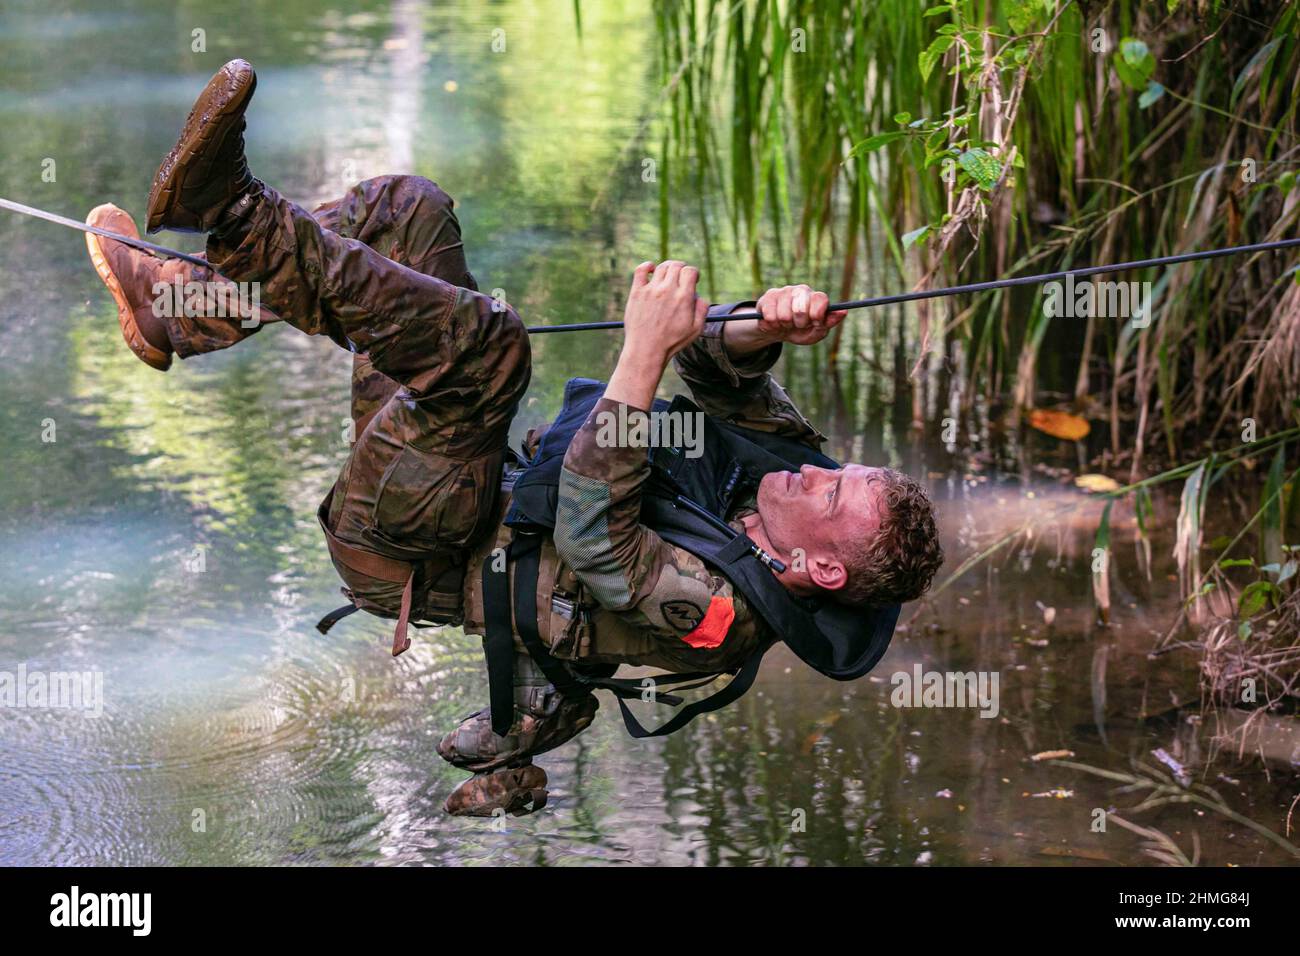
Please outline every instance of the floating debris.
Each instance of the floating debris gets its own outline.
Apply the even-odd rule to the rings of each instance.
[[[1054,606],[1045,606],[1040,600],[1035,603],[1043,615],[1044,623],[1047,627],[1051,627],[1056,619],[1057,611]]]
[[[1076,847],[1047,845],[1043,847],[1038,851],[1040,855],[1058,857],[1081,859],[1100,862],[1115,863],[1114,859],[1103,852],[1099,851]]]
[[[1074,751],[1066,749],[1059,749],[1040,752],[1030,756],[1030,761],[1037,762],[1046,760],[1066,758],[1076,756]]]
[[[1107,493],[1116,491],[1121,487],[1116,480],[1106,475],[1091,473],[1077,476],[1074,483],[1078,488],[1090,493]]]
[[[1185,788],[1191,786],[1191,775],[1186,768],[1163,748],[1157,748],[1150,753],[1161,763],[1168,767],[1179,784]]]

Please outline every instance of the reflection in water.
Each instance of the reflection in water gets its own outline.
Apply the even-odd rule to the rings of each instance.
[[[1114,627],[1093,626],[1087,568],[1098,507],[1045,476],[1000,486],[906,441],[912,408],[891,383],[909,359],[898,346],[900,316],[855,317],[842,347],[839,378],[826,377],[822,355],[789,354],[781,376],[833,439],[832,453],[936,473],[951,567],[1029,520],[1037,527],[910,619],[870,679],[836,685],[778,650],[749,697],[666,741],[630,741],[609,708],[587,734],[543,760],[553,784],[551,809],[503,827],[444,817],[439,804],[461,775],[434,754],[437,737],[487,700],[480,649],[456,629],[425,631],[396,663],[384,651],[384,624],[355,617],[323,639],[311,626],[338,588],[312,515],[344,457],[349,357],[329,344],[274,327],[236,349],[153,374],[122,348],[112,309],[75,238],[45,225],[5,218],[0,264],[0,670],[102,671],[105,715],[0,708],[0,862],[133,863],[431,862],[854,863],[1141,861],[1136,837],[1090,832],[1090,809],[1117,801],[1099,781],[1026,758],[1064,748],[1086,763],[1118,767],[1160,745],[1196,768],[1196,731],[1180,708],[1197,693],[1186,660],[1144,658],[1173,605],[1167,541],[1156,540],[1151,576],[1139,570],[1131,520],[1115,515]],[[226,58],[248,56],[262,76],[248,137],[254,169],[306,204],[333,197],[361,177],[406,169],[436,179],[457,198],[472,268],[487,290],[499,288],[531,323],[616,318],[629,269],[657,247],[656,187],[644,182],[636,137],[653,105],[649,24],[638,3],[586,5],[580,41],[569,4],[365,4],[347,15],[303,1],[254,5],[234,38],[209,34],[209,51],[194,55],[169,14],[138,0],[94,16],[23,3],[3,13],[1,117],[8,135],[0,193],[75,216],[108,199],[139,215],[152,173],[199,84]],[[553,415],[566,378],[612,368],[617,339],[594,334],[537,338],[534,385],[516,432]],[[1000,673],[1000,714],[892,707],[890,674],[922,668]],[[1144,818],[1186,845],[1194,829],[1210,862],[1278,861],[1277,851],[1224,821],[1170,810]],[[1285,810],[1282,783],[1245,771],[1221,791],[1238,810],[1274,824]],[[718,297],[747,292],[746,269],[717,239]],[[672,255],[698,259],[702,237],[684,231]],[[980,461],[1017,460],[1009,437]],[[42,158],[57,157],[57,182],[41,182]],[[506,53],[492,52],[493,29],[504,29]]]

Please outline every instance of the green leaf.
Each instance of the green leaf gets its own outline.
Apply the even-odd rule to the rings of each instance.
[[[908,125],[912,120],[912,113],[905,111],[894,115],[893,120],[900,125]]]
[[[962,168],[980,187],[986,191],[990,190],[997,182],[1001,175],[1002,167],[998,160],[982,148],[977,147],[963,152],[958,158],[958,163]]]
[[[1155,61],[1147,46],[1143,41],[1130,37],[1121,39],[1116,55],[1113,60],[1116,71],[1122,81],[1133,89],[1142,90],[1146,88],[1148,80],[1155,68]]]
[[[905,131],[889,131],[876,134],[856,144],[849,153],[850,157],[871,153],[890,143],[907,136]]]
[[[1249,79],[1258,71],[1262,72],[1268,61],[1282,41],[1283,37],[1277,37],[1267,43],[1258,50],[1238,75],[1230,96],[1230,104],[1235,105],[1239,97],[1244,90]]]
[[[1196,181],[1194,187],[1189,203],[1183,225],[1185,229],[1190,224],[1195,213],[1198,207],[1198,202],[1202,193],[1205,183],[1210,175],[1215,171],[1217,167],[1211,166],[1201,172]]]
[[[1239,602],[1239,616],[1244,619],[1250,618],[1261,612],[1270,602],[1271,597],[1277,592],[1277,588],[1271,582],[1263,581],[1258,581],[1249,585],[1243,590]]]
[[[1246,567],[1252,567],[1254,563],[1253,559],[1224,559],[1218,563],[1219,568]]]
[[[933,228],[929,225],[927,225],[915,230],[905,233],[902,237],[903,248],[906,250],[921,239]]]
[[[1045,14],[1050,13],[1049,5],[1037,0],[1010,0],[1007,4],[1007,21],[1013,32],[1021,34],[1031,31],[1043,23]]]
[[[1140,109],[1146,109],[1160,99],[1165,92],[1165,88],[1160,84],[1150,80],[1146,89],[1139,97],[1138,104]]]
[[[935,66],[956,40],[952,35],[938,35],[926,50],[921,53],[918,58],[918,64],[923,82],[927,81]]]
[[[1253,629],[1251,623],[1248,621],[1242,621],[1239,625],[1237,632],[1238,638],[1243,641],[1247,640],[1251,636]]]

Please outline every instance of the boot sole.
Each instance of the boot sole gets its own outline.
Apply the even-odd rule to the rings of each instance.
[[[250,80],[214,112],[208,113],[217,95],[211,88],[220,78],[227,85],[230,78],[224,66],[210,79],[191,109],[176,143],[163,161],[148,200],[146,228],[151,235],[166,227],[178,231],[208,231],[197,227],[169,225],[164,221],[179,208],[196,220],[201,217],[179,205],[183,185],[178,174],[189,169],[189,165],[200,152],[221,145],[213,132],[224,130],[219,139],[229,134],[228,120],[243,113],[256,88],[257,78],[250,63],[240,60],[241,66],[235,74],[246,68]]]
[[[131,351],[146,364],[160,371],[167,371],[172,363],[172,355],[155,347],[145,339],[134,317],[134,311],[108,261],[102,245],[103,237],[87,232],[85,236],[89,254],[97,273],[112,295],[118,308],[119,322],[123,337]],[[86,220],[88,224],[95,225],[96,214],[108,206],[106,204],[91,211]]]

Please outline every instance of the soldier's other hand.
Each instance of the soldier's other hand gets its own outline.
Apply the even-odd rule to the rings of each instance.
[[[644,262],[635,269],[625,311],[625,349],[666,360],[696,339],[703,329],[709,304],[695,294],[700,272],[696,269],[676,259],[658,263]]]
[[[756,308],[762,316],[757,325],[759,332],[772,341],[780,341],[800,345],[809,345],[820,341],[848,314],[844,311],[829,312],[829,298],[826,293],[814,290],[805,284],[770,289],[759,298]]]

